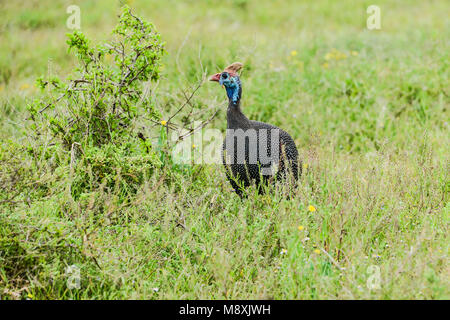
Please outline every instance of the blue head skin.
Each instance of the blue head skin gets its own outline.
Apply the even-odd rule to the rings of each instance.
[[[242,90],[241,83],[238,75],[234,73],[230,73],[226,71],[216,74],[211,76],[209,80],[216,81],[226,89],[227,95],[231,104],[234,105],[238,105],[241,98]]]
[[[219,83],[219,84],[224,86],[226,90],[229,100],[235,104],[238,103],[241,97],[241,91],[242,93],[241,84],[238,74],[233,76],[231,75],[227,72],[222,72],[220,76]]]

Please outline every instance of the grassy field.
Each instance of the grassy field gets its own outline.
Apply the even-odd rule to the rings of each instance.
[[[270,1],[234,0],[184,1],[0,1],[0,299],[449,299],[448,231],[450,207],[449,60],[450,46],[449,1],[408,1]],[[140,16],[155,24],[167,46],[163,70],[154,95],[161,105],[161,120],[167,120],[182,101],[182,90],[195,87],[204,71],[212,75],[234,61],[242,61],[243,110],[250,119],[268,122],[283,128],[294,138],[303,162],[303,173],[297,193],[290,201],[277,191],[261,196],[250,190],[249,198],[242,200],[232,192],[221,165],[194,165],[185,172],[163,167],[148,175],[133,198],[121,204],[118,193],[97,186],[75,200],[67,188],[73,182],[68,161],[49,171],[46,158],[33,158],[25,149],[30,140],[27,104],[44,95],[34,84],[37,77],[51,73],[66,78],[77,61],[67,50],[66,7],[76,3],[81,8],[81,31],[96,43],[106,40],[117,23],[120,5],[126,2]],[[205,82],[195,94],[195,112],[206,117],[218,109],[217,115],[205,128],[226,129],[226,94],[217,84]],[[381,7],[381,30],[366,29],[367,7],[373,3]],[[69,288],[68,281],[74,281],[74,267],[79,269],[80,288]],[[158,126],[142,123],[157,132]]]

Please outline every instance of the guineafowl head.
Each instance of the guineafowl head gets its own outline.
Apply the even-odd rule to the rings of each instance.
[[[242,92],[242,88],[239,76],[237,72],[243,67],[243,64],[239,62],[236,62],[225,68],[223,72],[212,75],[208,80],[213,81],[219,82],[220,85],[226,89],[227,95],[229,99],[233,104],[236,104],[240,101]]]

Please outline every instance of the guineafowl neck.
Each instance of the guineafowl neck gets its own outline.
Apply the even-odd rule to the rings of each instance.
[[[236,103],[230,100],[229,103],[227,111],[227,128],[230,129],[247,129],[251,127],[250,121],[249,120],[242,112],[240,106],[240,101],[239,99]]]

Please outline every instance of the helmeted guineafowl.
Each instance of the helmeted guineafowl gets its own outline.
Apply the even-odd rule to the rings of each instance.
[[[209,80],[218,82],[225,88],[229,101],[227,112],[227,134],[223,144],[222,157],[227,177],[237,194],[242,197],[244,188],[248,187],[252,182],[256,183],[259,193],[263,192],[261,186],[268,183],[275,174],[277,180],[291,176],[296,183],[299,174],[298,153],[295,143],[288,133],[271,124],[250,120],[242,113],[240,104],[242,92],[242,87],[238,73],[243,66],[240,62],[236,62],[225,68],[223,72],[212,75]]]

